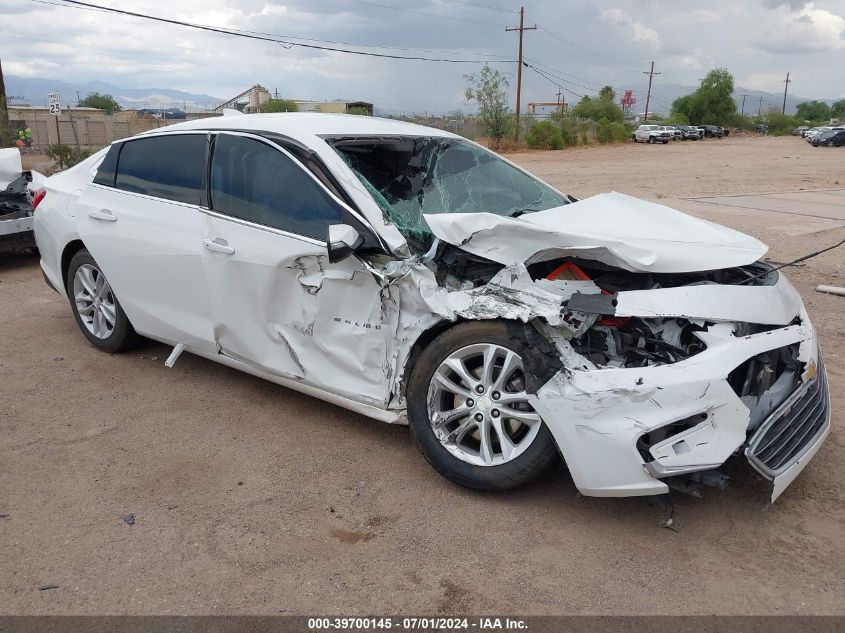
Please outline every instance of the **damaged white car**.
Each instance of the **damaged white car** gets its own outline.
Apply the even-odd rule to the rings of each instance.
[[[577,201],[474,143],[439,130],[378,118],[320,114],[227,116],[184,123],[123,140],[45,182],[46,194],[34,217],[45,279],[68,300],[82,333],[100,350],[121,351],[142,335],[174,346],[168,366],[185,350],[389,423],[408,423],[423,454],[439,473],[462,485],[485,490],[509,488],[530,481],[562,456],[578,489],[587,496],[661,495],[671,486],[724,481],[717,470],[730,456],[742,454],[772,485],[775,499],[814,455],[830,430],[830,399],[817,338],[798,293],[782,274],[760,260],[767,248],[753,237],[615,192]]]

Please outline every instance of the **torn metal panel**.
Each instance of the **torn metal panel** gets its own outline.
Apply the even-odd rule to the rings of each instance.
[[[570,256],[590,259],[625,270],[661,273],[713,270],[750,264],[760,259],[768,248],[756,239],[734,230],[692,217],[671,208],[614,192],[602,194],[560,207],[525,214],[517,218],[502,217],[487,213],[426,215],[425,219],[436,237],[472,253],[505,264],[517,262],[532,263]]]
[[[645,291],[631,291],[621,292],[616,295],[617,304],[613,314],[619,316],[657,317],[685,317],[714,321],[743,322],[776,325],[787,325],[799,315],[802,304],[800,296],[785,276],[781,275],[775,286],[759,286],[699,285],[674,288],[663,288]]]

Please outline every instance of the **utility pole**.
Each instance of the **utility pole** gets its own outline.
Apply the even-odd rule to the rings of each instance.
[[[523,35],[525,30],[535,30],[539,27],[535,26],[531,27],[524,27],[524,7],[521,5],[519,15],[519,27],[513,28],[505,28],[506,32],[516,31],[519,33],[518,56],[517,88],[516,93],[516,111],[515,116],[516,130],[515,132],[517,141],[519,139],[520,125],[521,91],[523,56]]]
[[[791,81],[789,78],[789,71],[786,76],[786,78],[784,82],[785,84],[783,104],[782,110],[782,114],[785,115],[786,102],[787,96],[788,85]]]
[[[4,79],[2,69],[2,62],[0,59],[0,126],[4,127],[4,128],[8,126],[8,121],[7,104]]]
[[[758,118],[761,116],[762,112],[762,108],[763,96],[760,96],[759,100],[758,111]]]
[[[744,108],[746,97],[750,95],[746,94],[744,94],[740,96],[742,96],[742,100],[741,115],[742,117],[744,114]]]
[[[650,96],[652,86],[652,82],[654,75],[662,74],[654,72],[654,61],[652,61],[650,71],[643,71],[643,74],[649,75],[649,81],[647,94],[647,98],[643,122],[647,122],[649,112]]]
[[[563,115],[564,105],[562,88],[559,85],[558,89],[559,87],[557,94],[557,98],[559,106],[559,112],[561,116]]]

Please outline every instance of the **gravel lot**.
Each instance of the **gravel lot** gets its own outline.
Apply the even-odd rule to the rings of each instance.
[[[155,343],[123,355],[106,355],[89,346],[76,327],[67,304],[45,285],[34,257],[0,255],[0,613],[79,614],[364,613],[661,614],[845,614],[845,447],[845,298],[815,293],[817,283],[845,285],[845,248],[819,257],[790,272],[821,335],[834,396],[834,430],[816,458],[774,506],[765,510],[743,469],[726,491],[706,490],[705,498],[675,497],[673,531],[659,527],[668,512],[641,499],[581,499],[564,469],[528,488],[503,494],[481,494],[454,487],[425,464],[404,428],[388,426],[187,354],[170,370],[163,366],[169,349]],[[845,188],[845,149],[814,149],[798,138],[732,138],[656,146],[638,145],[513,154],[513,159],[578,198],[610,190],[642,196],[753,234],[771,245],[771,259],[784,262],[845,237],[845,221],[728,207],[686,199],[717,195]]]

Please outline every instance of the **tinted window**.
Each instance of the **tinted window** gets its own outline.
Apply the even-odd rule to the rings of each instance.
[[[206,161],[206,136],[202,134],[162,136],[129,141],[123,144],[119,157],[115,186],[119,189],[191,204],[200,204]]]
[[[252,222],[321,240],[326,239],[328,225],[342,222],[340,206],[297,163],[276,149],[253,139],[224,134],[219,134],[215,142],[211,178],[211,192],[212,208],[216,211]]]
[[[93,182],[99,184],[113,187],[115,183],[115,175],[118,155],[120,151],[120,144],[112,145],[104,158],[100,164]]]

